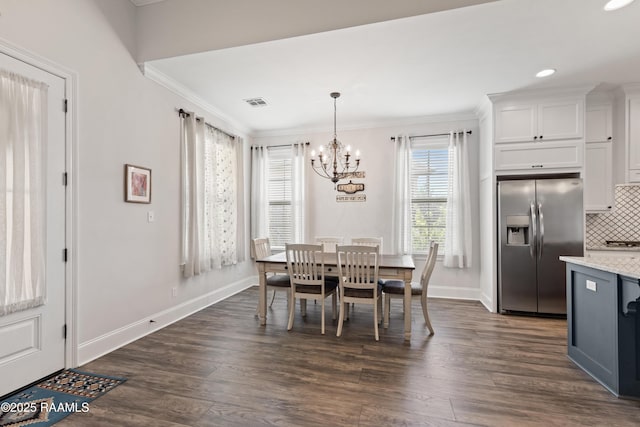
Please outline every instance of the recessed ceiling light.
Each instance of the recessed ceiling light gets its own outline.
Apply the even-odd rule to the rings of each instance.
[[[635,0],[610,0],[605,4],[604,9],[606,11],[613,11],[622,8],[630,4]]]
[[[536,77],[541,78],[550,76],[556,72],[556,70],[554,69],[546,69],[539,71],[536,75]]]

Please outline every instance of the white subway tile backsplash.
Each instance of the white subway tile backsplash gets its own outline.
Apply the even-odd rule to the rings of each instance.
[[[607,240],[640,241],[640,185],[617,185],[615,191],[615,204],[613,212],[586,215],[586,244],[587,248],[595,248],[605,246]]]

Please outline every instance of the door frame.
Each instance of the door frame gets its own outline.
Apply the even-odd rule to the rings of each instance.
[[[77,245],[78,235],[77,231],[78,203],[77,177],[78,173],[78,125],[76,104],[78,97],[78,74],[71,70],[30,51],[15,45],[5,39],[0,38],[0,53],[4,54],[55,75],[65,80],[65,97],[67,101],[67,113],[65,117],[65,169],[68,175],[65,205],[65,245],[68,251],[67,261],[64,266],[65,274],[65,317],[66,331],[65,354],[65,368],[75,368],[78,363],[78,334],[77,327],[78,299],[78,254]]]

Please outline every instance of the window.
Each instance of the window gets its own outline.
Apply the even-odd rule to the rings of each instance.
[[[290,147],[274,147],[269,149],[268,197],[269,213],[269,233],[271,246],[276,249],[284,249],[285,243],[294,241],[293,236],[292,179],[292,159]]]
[[[435,140],[431,139],[427,141],[412,141],[410,173],[411,219],[411,240],[413,253],[424,253],[428,252],[430,241],[434,241],[443,246],[445,234],[448,185],[448,172],[449,158],[448,141],[444,139]]]

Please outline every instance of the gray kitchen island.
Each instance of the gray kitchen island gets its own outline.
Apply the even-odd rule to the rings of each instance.
[[[566,264],[568,343],[568,356],[575,363],[617,396],[640,397],[640,257],[621,257],[609,256],[575,257],[560,257]]]

